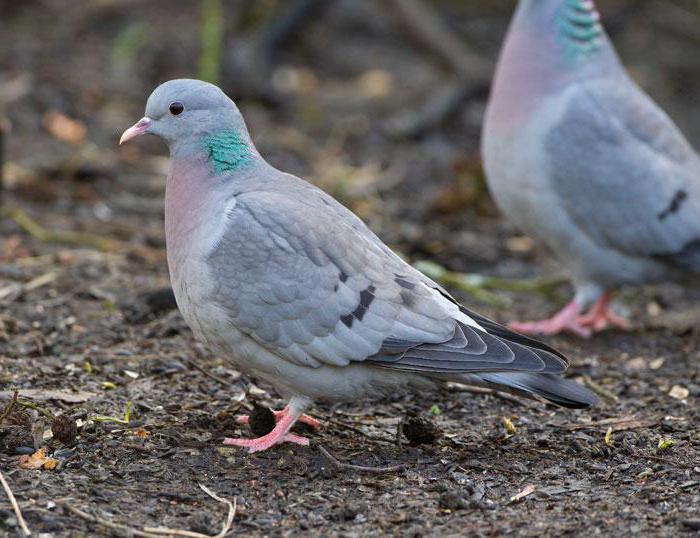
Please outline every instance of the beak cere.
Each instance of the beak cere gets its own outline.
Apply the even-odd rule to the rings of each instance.
[[[124,131],[119,141],[120,145],[132,139],[145,133],[150,126],[152,121],[149,117],[144,117],[131,127]]]

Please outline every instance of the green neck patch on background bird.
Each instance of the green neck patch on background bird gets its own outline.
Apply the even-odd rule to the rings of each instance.
[[[592,0],[564,0],[558,13],[559,31],[559,37],[563,40],[567,56],[573,61],[588,57],[600,49],[603,41],[604,31],[600,21],[600,16]]]
[[[214,135],[207,137],[204,142],[207,153],[211,160],[213,166],[216,173],[222,173],[236,170],[250,163],[252,154],[248,143],[236,132],[232,130],[226,130]]]

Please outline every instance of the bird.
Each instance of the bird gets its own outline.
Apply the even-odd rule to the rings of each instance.
[[[586,337],[609,327],[630,328],[630,323],[611,309],[612,294],[621,286],[667,281],[690,282],[700,271],[700,158],[673,121],[629,76],[603,27],[600,15],[593,0],[519,0],[498,60],[482,128],[481,155],[490,192],[501,212],[526,234],[547,247],[569,275],[575,291],[573,299],[557,314],[543,321],[510,323],[512,329],[532,335],[550,335],[567,332]]]
[[[450,381],[497,387],[532,397],[540,396],[563,407],[582,408],[595,404],[596,396],[580,384],[561,376],[569,364],[565,356],[546,345],[518,334],[463,307],[442,288],[396,255],[352,212],[322,190],[269,164],[256,149],[242,116],[234,102],[216,85],[193,79],[175,79],[160,84],[147,99],[145,116],[121,134],[120,144],[145,133],[160,137],[169,146],[170,164],[165,193],[165,229],[168,269],[178,307],[195,336],[247,374],[271,384],[289,404],[275,415],[276,425],[271,432],[255,439],[226,438],[224,443],[257,452],[286,441],[308,446],[309,439],[289,432],[296,420],[318,427],[318,421],[304,414],[313,402],[344,402],[378,398],[403,390],[433,390]]]

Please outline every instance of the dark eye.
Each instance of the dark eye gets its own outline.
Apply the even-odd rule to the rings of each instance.
[[[170,104],[169,109],[170,113],[174,115],[178,115],[182,113],[184,110],[184,105],[180,102],[174,102]]]

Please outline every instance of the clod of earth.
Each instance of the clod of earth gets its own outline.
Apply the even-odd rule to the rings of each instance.
[[[77,425],[74,419],[67,415],[59,415],[52,420],[51,427],[53,437],[64,444],[71,444],[75,441],[77,434]]]
[[[404,435],[411,445],[434,444],[440,434],[439,430],[435,424],[429,420],[413,415],[408,415],[404,420],[401,426]]]

